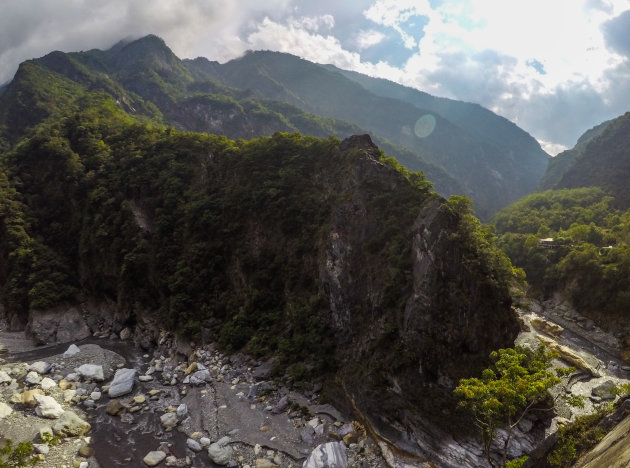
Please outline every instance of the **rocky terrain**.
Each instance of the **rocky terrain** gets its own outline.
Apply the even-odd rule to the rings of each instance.
[[[151,354],[142,354],[127,342],[112,340],[68,346],[65,352],[58,354],[59,346],[25,351],[15,333],[4,333],[0,339],[19,351],[0,367],[0,414],[3,438],[15,441],[34,441],[39,466],[57,467],[172,466],[294,467],[301,466],[323,466],[315,460],[337,457],[341,466],[370,467],[387,466],[383,456],[395,457],[385,447],[381,448],[370,438],[361,424],[351,421],[332,407],[319,402],[317,387],[301,393],[290,390],[269,378],[274,362],[268,361],[254,367],[239,355],[229,358],[211,349],[197,349],[184,361],[167,352],[169,335],[163,335],[160,346]],[[61,443],[43,443],[45,432],[51,432]],[[46,357],[35,361],[30,358],[42,355]]]
[[[423,459],[403,457],[361,423],[320,401],[320,384],[295,391],[280,376],[274,360],[259,362],[240,354],[225,356],[212,346],[186,347],[171,334],[162,331],[157,346],[147,353],[133,343],[128,329],[121,336],[91,337],[78,343],[36,347],[20,333],[1,332],[5,362],[0,365],[0,414],[3,438],[15,441],[33,441],[38,465],[44,467],[187,466],[278,467],[328,467],[332,456],[341,459],[337,467],[436,467]],[[576,367],[578,371],[553,390],[558,403],[554,419],[532,416],[520,424],[510,448],[511,458],[534,453],[544,440],[580,415],[589,414],[619,398],[611,389],[629,381],[630,369],[617,360],[616,340],[557,301],[544,303],[534,302],[520,310],[523,329],[515,344],[536,347],[541,341],[560,355],[555,365]],[[443,462],[436,466],[485,466],[480,448],[473,439],[446,439],[422,442],[426,445],[436,444],[435,450]],[[585,408],[576,408],[562,403],[562,396],[584,396]],[[585,462],[610,457],[604,448],[614,445],[611,441]],[[615,440],[625,437],[623,423],[609,435]],[[592,350],[584,350],[589,342]]]

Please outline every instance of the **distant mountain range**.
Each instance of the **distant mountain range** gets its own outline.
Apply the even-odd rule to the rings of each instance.
[[[595,186],[600,187],[615,198],[614,203],[617,208],[626,209],[630,208],[630,186],[628,182],[630,178],[630,112],[605,122],[587,131],[579,139],[575,147],[560,154],[551,160],[540,186],[540,190],[586,187]]]
[[[378,145],[412,171],[423,171],[441,195],[462,194],[471,197],[479,217],[487,218],[503,206],[534,190],[545,170],[548,156],[531,136],[507,120],[478,105],[440,98],[384,80],[309,62],[287,54],[272,52],[253,52],[224,64],[205,59],[179,60],[160,38],[151,35],[135,41],[119,43],[107,51],[95,50],[73,53],[54,52],[21,65],[13,81],[0,91],[0,144],[6,148],[23,136],[24,128],[31,128],[53,112],[61,102],[69,104],[83,91],[102,91],[114,97],[125,111],[180,129],[226,135],[230,138],[249,138],[281,131],[344,138],[352,134],[370,133]]]

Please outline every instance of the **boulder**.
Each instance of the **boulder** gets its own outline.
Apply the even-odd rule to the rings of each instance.
[[[39,374],[47,374],[50,370],[52,366],[48,363],[43,361],[37,361],[29,366],[29,370],[32,371],[36,372]]]
[[[71,344],[68,348],[63,354],[63,358],[68,358],[73,356],[80,352],[80,348],[75,344]]]
[[[64,412],[63,407],[52,397],[44,395],[39,395],[37,394],[33,396],[37,402],[36,412],[40,417],[44,417],[48,418],[53,419],[59,418]]]
[[[113,398],[127,394],[131,392],[133,388],[136,371],[135,369],[122,368],[117,370],[113,380],[108,391],[110,398]]]
[[[47,344],[57,342],[77,341],[89,337],[91,333],[78,308],[76,307],[59,306],[48,310],[32,310],[30,313],[29,322],[27,326],[30,333],[37,344]]]
[[[11,383],[12,379],[10,375],[6,372],[4,371],[0,371],[0,384]]]
[[[0,402],[0,419],[2,419],[10,415],[13,411],[13,410],[10,406],[3,402]]]
[[[80,418],[77,414],[70,410],[66,410],[52,426],[52,429],[55,434],[66,437],[71,436],[78,436],[86,434],[91,428],[90,424]]]
[[[24,380],[27,384],[32,385],[36,385],[40,383],[42,379],[40,375],[36,371],[31,371],[25,376]]]
[[[169,430],[177,426],[178,422],[177,414],[169,412],[162,415],[160,418],[161,423],[166,430]]]
[[[614,390],[616,386],[614,381],[608,380],[592,388],[592,396],[600,398],[602,400],[613,400],[616,398],[616,394]]]
[[[228,444],[230,441],[230,439],[225,437],[212,444],[208,447],[208,454],[211,460],[215,463],[219,465],[226,465],[229,463],[232,456],[232,448]]]
[[[143,459],[143,462],[148,466],[152,467],[157,465],[163,461],[166,457],[166,453],[162,451],[158,450],[159,451],[152,451],[147,454]]]
[[[283,412],[287,409],[289,405],[289,401],[287,396],[285,394],[278,402],[272,410],[273,415],[274,414],[279,414]]]
[[[176,410],[176,414],[179,418],[183,418],[188,412],[188,408],[186,404],[183,403],[179,405]]]
[[[202,447],[200,443],[195,440],[191,438],[188,438],[186,442],[187,447],[193,451],[198,452],[202,450]]]
[[[35,453],[41,454],[45,455],[48,454],[50,449],[48,445],[46,444],[33,444],[33,446]]]
[[[86,380],[103,381],[104,379],[103,367],[101,365],[91,364],[84,364],[74,370]]]
[[[55,387],[57,387],[57,383],[49,377],[46,377],[41,380],[40,384],[41,388],[45,391],[49,390]]]
[[[344,444],[339,442],[328,442],[330,443],[321,444],[315,448],[303,465],[303,468],[347,468],[347,462],[346,449]]]
[[[189,376],[189,380],[190,384],[195,385],[202,385],[206,383],[207,380],[208,382],[211,378],[210,372],[206,369],[207,370],[203,370],[197,371],[193,373]]]

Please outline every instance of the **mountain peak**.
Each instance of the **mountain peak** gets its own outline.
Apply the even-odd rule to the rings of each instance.
[[[172,68],[174,64],[179,62],[179,60],[172,51],[160,37],[151,34],[129,42],[121,47],[115,46],[109,51],[114,53],[116,57],[116,65],[119,67],[132,67],[137,69],[139,64],[146,65],[151,65],[158,68]]]

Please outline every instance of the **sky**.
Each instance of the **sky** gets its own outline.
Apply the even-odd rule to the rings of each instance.
[[[196,0],[0,0],[0,84],[11,79],[20,62],[57,50],[69,52],[109,47],[121,39],[156,34],[181,58],[205,57],[222,62],[238,57],[248,50],[273,50],[291,53],[305,59],[384,78],[436,95],[480,104],[514,122],[535,137],[551,155],[573,146],[583,131],[630,110],[630,0]]]

